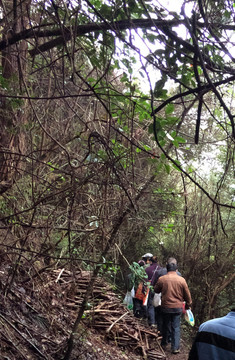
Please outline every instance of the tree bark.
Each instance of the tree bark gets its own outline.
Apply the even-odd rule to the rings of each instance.
[[[1,186],[0,193],[4,192],[14,181],[15,175],[23,169],[23,163],[20,154],[24,154],[26,145],[25,136],[24,125],[27,119],[27,101],[18,103],[7,98],[2,98],[0,106],[0,184],[7,184],[7,186]],[[6,88],[15,93],[23,93],[25,87],[26,77],[27,55],[28,49],[26,41],[24,41],[7,47],[2,53],[2,80]],[[13,0],[13,2],[1,2],[2,8],[4,15],[4,22],[3,39],[7,42],[17,33],[25,29],[28,21],[27,13],[30,2],[21,2],[18,0]],[[0,91],[4,94],[4,88]]]

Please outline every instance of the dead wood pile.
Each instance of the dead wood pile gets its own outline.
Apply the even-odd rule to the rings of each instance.
[[[59,359],[65,347],[80,305],[87,288],[92,273],[84,271],[71,272],[65,269],[49,271],[20,283],[13,283],[7,295],[2,291],[1,298],[2,307],[0,313],[0,359],[28,360],[41,359],[51,360]],[[152,360],[157,359],[166,359],[165,355],[159,343],[158,333],[144,325],[129,312],[110,285],[99,277],[95,283],[91,298],[90,297],[83,321],[85,326],[98,330],[99,334],[103,334],[108,341],[142,355],[146,359]],[[0,271],[0,278],[2,289],[7,280],[6,271]]]
[[[156,332],[140,322],[132,314],[122,303],[110,285],[106,283],[103,279],[98,278],[95,283],[93,290],[93,295],[90,301],[91,308],[85,311],[85,322],[92,327],[98,329],[99,333],[105,334],[106,338],[113,341],[118,346],[131,348],[133,351],[142,352],[143,357],[150,360],[159,359],[166,359],[165,354],[160,345],[159,336]],[[68,298],[67,306],[74,309],[82,302],[82,296],[86,290],[90,276],[90,272],[82,272],[76,275],[76,290],[72,299]],[[62,275],[61,271],[56,280],[60,283],[62,287],[66,286],[71,282],[72,274],[65,270]]]

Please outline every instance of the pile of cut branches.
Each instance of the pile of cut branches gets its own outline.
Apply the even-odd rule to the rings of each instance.
[[[166,359],[165,354],[159,343],[160,338],[156,331],[152,330],[148,326],[143,324],[137,319],[130,312],[121,302],[118,297],[110,285],[106,283],[103,279],[97,277],[93,290],[93,296],[90,303],[91,309],[85,310],[85,322],[92,327],[98,329],[99,333],[103,333],[107,339],[114,341],[116,345],[127,348],[131,348],[132,351],[141,352],[144,358],[151,360],[158,359]],[[67,306],[68,306],[74,309],[82,302],[82,295],[86,290],[90,275],[90,272],[82,272],[75,275],[76,283],[76,290],[72,299],[68,298]],[[70,272],[64,270],[63,274],[59,273],[57,280],[61,285],[63,287],[69,284],[72,278],[75,279]]]
[[[0,271],[0,282],[2,286],[0,320],[1,324],[0,337],[0,359],[31,359],[29,360],[44,359],[48,360],[61,359],[74,322],[91,277],[91,273],[87,271],[71,271],[64,269],[46,271],[29,279],[25,279],[20,282],[15,282],[9,287],[5,286],[8,281],[8,275],[6,270]],[[166,359],[165,355],[159,343],[158,333],[143,324],[128,311],[111,286],[101,278],[97,278],[94,285],[92,295],[89,299],[84,316],[81,332],[84,336],[84,326],[98,331],[107,341],[140,355],[149,360],[160,359]]]

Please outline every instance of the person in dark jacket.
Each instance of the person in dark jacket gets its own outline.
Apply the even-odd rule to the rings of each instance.
[[[152,279],[151,284],[152,286],[156,286],[155,285],[160,277],[167,274],[167,268],[165,267],[161,267],[163,268],[158,269],[155,273]],[[171,257],[170,257],[167,262],[176,261],[175,258]],[[177,269],[176,272],[179,276],[182,276],[180,272]]]
[[[155,312],[155,308],[153,305],[153,301],[154,293],[150,288],[148,301],[147,305],[147,309],[148,323],[151,327],[157,327],[156,322]],[[150,264],[145,270],[148,277],[147,281],[151,284],[151,281],[156,271],[160,270],[161,266],[157,263],[157,258],[156,256],[152,256],[150,259]]]
[[[179,353],[180,339],[180,323],[182,311],[183,302],[186,301],[186,308],[191,308],[192,302],[191,295],[186,282],[184,278],[177,275],[177,263],[175,258],[171,258],[167,265],[167,274],[159,278],[153,290],[157,293],[161,293],[161,308],[163,319],[163,328],[162,332],[163,337],[161,343],[164,348],[167,345],[169,332],[171,333],[171,350],[173,354]]]
[[[189,356],[188,360],[235,360],[235,306],[226,316],[210,320],[200,325],[199,329],[192,347]]]
[[[147,267],[146,268],[146,272],[148,277],[148,281],[151,281],[153,277],[153,276],[157,271],[161,269],[161,267],[157,262],[157,256],[153,256],[148,260],[150,261],[150,265]]]

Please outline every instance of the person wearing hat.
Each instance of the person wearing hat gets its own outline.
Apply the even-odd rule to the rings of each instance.
[[[235,303],[234,305],[229,313],[223,317],[213,319],[207,321],[200,325],[199,329],[191,349],[188,360],[235,360]]]
[[[145,266],[147,267],[151,264],[150,260],[153,256],[153,254],[149,253],[147,253],[142,256],[142,260],[145,262]]]
[[[143,255],[142,258],[142,259],[146,260],[144,259],[148,259],[154,256],[152,255],[154,254],[149,253],[147,253]]]

